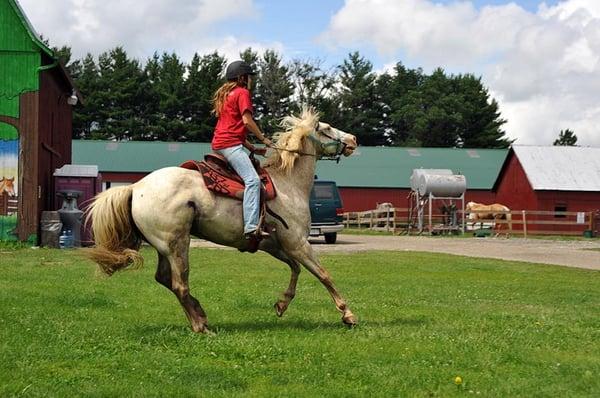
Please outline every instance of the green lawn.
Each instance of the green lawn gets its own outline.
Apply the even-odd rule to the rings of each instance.
[[[322,256],[323,261],[361,323],[354,329],[346,329],[325,290],[306,270],[301,275],[297,296],[283,319],[276,318],[272,306],[290,278],[287,267],[263,254],[251,255],[231,251],[200,249],[192,250],[191,288],[207,312],[216,337],[192,334],[175,296],[153,281],[155,254],[145,248],[146,265],[141,271],[129,271],[107,278],[99,275],[93,266],[70,251],[0,248],[0,397],[9,396],[156,396],[207,396],[214,397],[247,396],[370,397],[411,396],[553,397],[600,396],[600,272],[426,253],[390,252]],[[458,375],[464,380],[460,386],[453,382]]]

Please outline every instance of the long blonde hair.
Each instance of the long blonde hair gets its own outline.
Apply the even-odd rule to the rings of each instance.
[[[247,75],[243,75],[234,80],[225,82],[214,94],[212,100],[213,108],[211,113],[217,117],[219,117],[221,113],[226,99],[233,89],[235,89],[237,86],[246,87],[248,86],[248,79]]]

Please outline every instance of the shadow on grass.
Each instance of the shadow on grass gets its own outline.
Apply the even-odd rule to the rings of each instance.
[[[215,333],[226,332],[234,333],[239,332],[294,331],[311,332],[318,331],[359,330],[363,329],[399,327],[417,327],[425,325],[429,323],[428,319],[422,317],[418,318],[400,318],[388,320],[366,320],[353,327],[345,326],[341,321],[337,322],[333,321],[295,320],[276,319],[270,320],[244,321],[233,322],[227,321],[223,322],[209,323],[209,329]],[[182,323],[183,324],[157,325],[159,324],[145,325],[136,325],[131,328],[135,335],[189,334],[193,333],[189,325]]]

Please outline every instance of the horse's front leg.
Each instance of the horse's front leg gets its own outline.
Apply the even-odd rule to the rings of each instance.
[[[308,240],[304,237],[294,249],[287,252],[287,255],[301,264],[310,272],[318,278],[320,282],[324,285],[329,292],[337,308],[342,314],[342,321],[346,324],[352,326],[357,323],[356,317],[348,307],[346,302],[336,289],[329,274],[321,265]]]
[[[279,317],[283,316],[293,298],[295,297],[297,283],[300,271],[300,265],[294,260],[289,257],[278,247],[265,247],[263,249],[274,257],[285,263],[290,267],[291,273],[290,281],[287,289],[283,292],[282,296],[274,305],[276,312]]]

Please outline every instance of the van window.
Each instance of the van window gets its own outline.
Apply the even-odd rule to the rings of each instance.
[[[331,184],[315,184],[313,188],[314,195],[315,199],[329,199],[333,200],[335,198],[334,194],[333,185]]]

